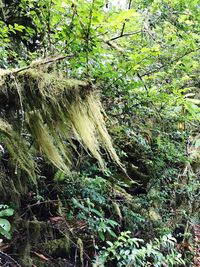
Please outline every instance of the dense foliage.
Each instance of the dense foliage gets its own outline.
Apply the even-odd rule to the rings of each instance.
[[[154,266],[158,267],[173,266],[199,266],[200,260],[199,246],[200,234],[200,189],[200,95],[199,91],[200,47],[200,6],[197,0],[139,0],[131,1],[77,0],[0,0],[0,183],[0,250],[14,257],[21,266],[90,266],[97,267],[122,266]]]

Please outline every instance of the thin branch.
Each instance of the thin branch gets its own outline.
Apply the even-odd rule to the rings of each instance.
[[[171,65],[176,62],[177,62],[184,57],[194,52],[198,52],[196,51],[200,50],[200,47],[195,48],[197,49],[191,50],[189,51],[179,57],[176,58],[165,64],[163,64],[159,67],[153,70],[140,75],[142,77],[150,75],[158,71],[163,68]]]
[[[130,0],[129,3],[128,9],[131,9],[132,0]]]
[[[86,54],[86,59],[87,63],[86,66],[87,72],[87,76],[89,76],[89,41],[91,30],[92,20],[93,14],[93,10],[95,2],[95,0],[93,0],[92,3],[89,14],[89,19],[88,23],[87,32],[85,38],[86,36],[86,49],[87,47]]]
[[[50,51],[52,46],[51,37],[51,24],[50,26],[51,22],[51,9],[52,1],[50,1],[49,4],[48,9],[47,20],[46,25],[47,23],[47,33],[49,45]]]
[[[121,37],[123,35],[125,27],[125,23],[124,21],[121,32]]]
[[[0,252],[0,260],[1,258],[4,262],[5,260],[5,264],[3,265],[8,266],[7,264],[11,265],[10,264],[13,266],[20,267],[20,266],[12,257],[5,253],[1,251]]]
[[[124,53],[124,51],[121,47],[116,44],[111,42],[112,41],[105,41],[106,45],[107,44],[112,48],[116,50],[121,53]]]
[[[119,80],[121,79],[130,72],[133,68],[132,65],[128,70],[116,79],[112,82],[113,83],[108,84],[107,88],[108,88],[113,85]]]
[[[147,97],[150,99],[149,90],[146,84],[143,79],[139,73],[137,73],[137,75],[140,80],[143,84],[144,88],[145,88]],[[154,109],[160,118],[161,120],[162,118],[162,117],[159,110],[156,106],[152,100],[150,100],[150,102],[152,105]]]
[[[20,72],[26,70],[40,66],[44,65],[58,61],[65,59],[69,58],[68,59],[75,57],[73,56],[75,55],[68,55],[64,56],[60,56],[55,58],[53,58],[42,60],[37,62],[37,61],[32,63],[28,66],[18,69],[11,71],[11,74],[15,74]]]
[[[78,11],[76,6],[74,4],[74,11],[76,15],[82,29],[85,36],[87,36],[87,29],[85,29],[84,25],[79,16]]]
[[[5,22],[6,18],[4,10],[3,6],[4,8],[4,4],[2,0],[0,0],[0,5],[2,12],[3,18],[3,22]]]
[[[135,32],[129,33],[124,33],[118,36],[114,37],[107,41],[110,42],[108,41],[113,41],[120,38],[134,35],[143,32],[140,30]]]
[[[121,36],[123,36],[126,23],[127,22],[124,22],[122,28],[121,32]],[[130,9],[131,8],[132,0],[129,1],[128,9]]]
[[[75,10],[74,5],[72,5],[73,13],[72,14],[71,21],[68,28],[68,36],[69,38],[67,39],[70,39],[70,35],[72,32],[74,19],[76,14],[76,8]],[[66,45],[67,47],[67,43],[68,45],[69,43],[66,39]]]

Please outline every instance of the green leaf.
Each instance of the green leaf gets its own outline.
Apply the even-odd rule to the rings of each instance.
[[[108,219],[105,221],[112,226],[118,226],[119,225],[116,221]]]
[[[5,217],[12,216],[14,214],[14,210],[11,208],[7,208],[7,209],[0,211],[0,217]]]
[[[95,209],[91,209],[91,211],[97,215],[97,216],[102,217],[102,215],[99,211]]]
[[[20,32],[21,32],[26,28],[22,25],[20,25],[16,23],[14,25],[14,29]]]
[[[199,148],[200,146],[200,139],[197,139],[195,142],[195,148]]]
[[[98,231],[98,234],[101,240],[104,241],[105,241],[105,236],[102,231]]]
[[[194,99],[188,98],[187,101],[189,101],[195,104],[200,104],[200,99]]]
[[[113,243],[109,241],[106,241],[106,242],[111,248],[113,245]]]
[[[10,232],[5,231],[5,229],[3,229],[0,225],[0,235],[2,235],[8,239],[10,240],[11,239],[11,235]]]
[[[0,218],[0,227],[6,231],[7,232],[9,232],[11,228],[11,226],[8,220],[6,219],[4,219]]]
[[[112,237],[117,238],[117,236],[112,230],[108,228],[107,230]]]
[[[0,204],[0,209],[4,209],[8,208],[8,205],[6,205]]]

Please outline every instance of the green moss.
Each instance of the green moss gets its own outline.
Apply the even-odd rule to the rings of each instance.
[[[9,151],[17,167],[27,172],[29,177],[35,182],[37,174],[37,166],[33,158],[39,153],[44,156],[57,168],[67,173],[70,167],[72,153],[70,149],[75,149],[72,139],[75,137],[80,142],[87,152],[97,159],[101,168],[104,169],[104,163],[99,149],[103,147],[113,161],[122,167],[118,157],[112,145],[111,139],[106,128],[102,113],[103,111],[97,91],[91,86],[81,81],[66,79],[58,73],[49,73],[36,69],[28,69],[18,73],[14,72],[0,72],[0,100],[6,98],[7,104],[12,103],[12,107],[9,112],[4,113],[4,118],[0,119],[0,131],[4,134],[3,142]],[[2,106],[2,110],[6,107]],[[26,139],[29,135],[29,140]]]
[[[48,242],[41,244],[41,246],[42,250],[43,250],[47,253],[51,255],[55,253],[57,252],[55,251],[64,251],[62,252],[67,253],[69,251],[70,245],[70,241],[69,237],[65,236],[65,237],[57,239],[49,240]]]

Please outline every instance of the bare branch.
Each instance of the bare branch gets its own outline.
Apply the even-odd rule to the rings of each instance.
[[[124,33],[121,35],[111,38],[109,41],[113,41],[123,37],[126,37],[141,33],[143,31],[140,30],[135,32],[129,33]]]
[[[37,61],[32,63],[28,66],[12,71],[10,72],[13,74],[15,74],[28,69],[35,68],[35,67],[51,63],[65,59],[69,58],[67,59],[69,59],[73,57],[75,55],[68,55],[64,56],[60,56],[53,58],[42,60],[37,62]]]
[[[124,51],[121,47],[110,41],[105,41],[106,43],[107,44],[112,48],[121,53],[124,53]]]

